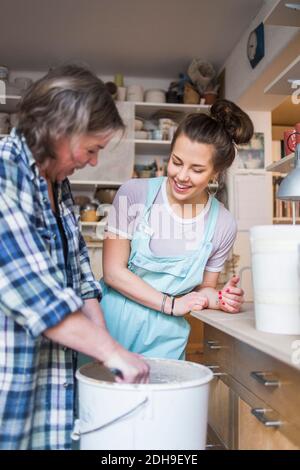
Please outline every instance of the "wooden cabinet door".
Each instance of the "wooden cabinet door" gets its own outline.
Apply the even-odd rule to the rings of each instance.
[[[185,318],[189,323],[191,327],[191,330],[186,350],[186,360],[191,362],[202,363],[203,361],[203,334],[204,336],[203,330],[204,330],[203,326],[203,322],[190,315],[190,314],[185,316]]]
[[[238,450],[299,450],[299,448],[280,432],[280,428],[267,427],[256,418],[252,413],[251,408],[245,401],[238,397]]]
[[[233,428],[231,397],[231,390],[222,380],[216,377],[211,383],[210,388],[209,408],[208,415],[208,423],[223,444],[227,448],[231,448]]]

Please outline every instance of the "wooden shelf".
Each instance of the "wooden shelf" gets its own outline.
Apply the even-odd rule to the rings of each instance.
[[[146,139],[144,140],[135,140],[135,144],[136,154],[145,154],[150,153],[155,154],[166,153],[166,151],[170,149],[171,141],[161,140],[156,140]]]
[[[90,180],[92,181],[83,180],[79,180],[69,179],[71,185],[74,189],[79,190],[89,190],[96,187],[99,188],[116,188],[120,187],[123,183],[124,182],[108,181],[100,181],[94,180],[96,181]]]
[[[264,21],[265,26],[266,25],[289,26],[296,26],[294,27],[300,26],[300,12],[290,8],[288,8],[284,5],[294,3],[299,5],[299,0],[278,0],[274,6],[272,10]]]
[[[235,170],[235,174],[239,174],[256,175],[265,174],[266,170],[265,168],[257,169],[244,169],[238,168]]]
[[[286,223],[287,224],[292,224],[293,219],[288,217],[274,217],[273,219],[273,223],[278,224],[282,223],[282,224]],[[298,217],[296,217],[296,222],[297,224],[300,223],[300,218]]]
[[[289,95],[293,94],[300,85],[300,54],[296,59],[287,66],[264,90],[264,93],[268,94],[272,94]],[[296,89],[293,83],[296,83]]]
[[[198,104],[194,105],[175,103],[161,103],[139,102],[135,103],[135,113],[138,117],[140,113],[143,118],[148,118],[156,112],[161,110],[172,111],[187,113],[195,113],[200,112],[208,114],[210,110],[211,106],[209,105],[202,105]]]
[[[280,160],[269,165],[266,169],[268,171],[286,174],[290,172],[294,167],[295,156],[294,153],[293,153]]]
[[[101,221],[97,221],[99,222],[80,222],[80,225],[84,227],[85,227],[92,226],[90,227],[105,226],[106,224],[106,220],[105,222]]]
[[[22,98],[21,95],[1,95],[0,93],[0,112],[8,113],[12,113],[16,111],[17,105],[21,98]]]
[[[85,241],[87,248],[101,248],[102,250],[103,244],[103,240],[102,240],[98,239],[100,240],[95,240],[93,241],[89,240],[85,240]]]

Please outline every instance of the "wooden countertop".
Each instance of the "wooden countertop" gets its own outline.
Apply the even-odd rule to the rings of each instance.
[[[300,335],[282,335],[267,333],[256,330],[255,326],[254,307],[254,303],[245,303],[243,307],[243,312],[238,314],[228,314],[221,311],[208,309],[200,312],[191,312],[191,315],[229,335],[236,338],[241,341],[299,370],[300,370]]]

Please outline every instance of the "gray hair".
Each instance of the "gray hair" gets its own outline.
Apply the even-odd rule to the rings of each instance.
[[[124,130],[124,124],[119,114],[112,97],[105,85],[99,78],[86,68],[75,65],[65,65],[49,71],[46,75],[36,82],[28,89],[19,106],[17,131],[25,137],[28,146],[37,162],[41,163],[48,157],[55,158],[55,144],[58,139],[65,137],[71,138],[82,134]]]

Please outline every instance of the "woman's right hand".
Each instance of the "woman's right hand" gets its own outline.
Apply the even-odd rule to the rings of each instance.
[[[123,377],[115,376],[115,381],[121,383],[148,383],[149,377],[150,367],[141,356],[135,353],[132,353],[123,348],[122,346],[118,345],[115,350],[109,358],[103,363],[107,368],[119,370],[122,374]]]
[[[197,292],[191,292],[183,296],[175,299],[174,309],[173,312],[174,316],[182,316],[188,313],[192,310],[198,311],[204,309],[208,307],[208,301],[207,297],[206,297],[201,294]]]

